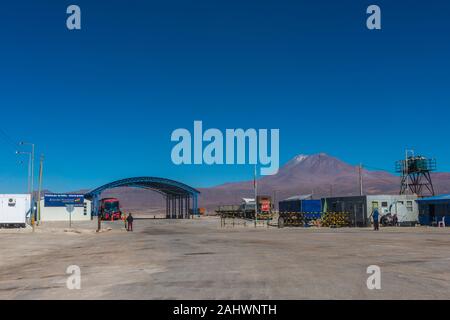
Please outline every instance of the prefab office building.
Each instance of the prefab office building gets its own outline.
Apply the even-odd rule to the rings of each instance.
[[[323,198],[322,203],[323,211],[330,212],[346,212],[350,213],[351,225],[363,227],[371,224],[371,215],[374,209],[378,208],[380,216],[390,213],[393,214],[397,214],[399,223],[402,224],[415,224],[418,220],[419,211],[417,201],[417,196],[413,195],[365,195],[361,196],[348,196]]]
[[[39,215],[42,222],[49,221],[84,221],[91,220],[91,201],[84,198],[84,195],[80,194],[45,194],[39,203],[40,209]],[[68,210],[69,206],[73,210]]]
[[[30,211],[30,207],[31,203],[29,194],[2,194],[0,197],[0,227],[26,227],[26,218]]]

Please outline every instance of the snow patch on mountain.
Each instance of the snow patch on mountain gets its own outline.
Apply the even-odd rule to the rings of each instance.
[[[303,161],[309,157],[309,155],[301,154],[296,156],[295,156],[293,160],[297,163],[299,163]]]

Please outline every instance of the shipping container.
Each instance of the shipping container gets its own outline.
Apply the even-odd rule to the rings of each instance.
[[[0,227],[26,227],[26,218],[30,211],[30,195],[26,194],[2,194],[0,197]]]
[[[287,199],[279,202],[279,212],[291,212],[312,213],[320,213],[322,210],[321,200],[305,199]]]
[[[419,199],[417,201],[419,205],[419,223],[422,225],[434,225],[438,226],[440,222],[444,222],[446,227],[450,227],[450,194],[445,194],[436,196]]]
[[[321,200],[312,199],[312,194],[307,195],[303,195],[295,196],[291,197],[279,202],[279,211],[278,226],[281,228],[285,226],[300,226],[307,227],[315,224],[318,219],[321,219],[322,215],[322,209]]]

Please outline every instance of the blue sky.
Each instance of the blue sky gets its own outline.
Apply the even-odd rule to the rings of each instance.
[[[0,7],[0,106],[2,114],[1,129],[14,141],[24,140],[36,143],[38,154],[45,153],[45,172],[44,187],[58,192],[94,187],[112,180],[132,176],[147,175],[171,178],[199,187],[252,178],[253,169],[247,166],[174,166],[170,158],[171,147],[170,134],[176,128],[192,128],[194,120],[202,120],[205,128],[279,128],[281,164],[300,153],[326,152],[352,164],[361,163],[380,168],[393,169],[394,161],[402,157],[405,147],[415,148],[417,152],[437,158],[439,171],[450,171],[450,155],[448,125],[450,104],[450,3],[445,1],[298,1],[273,0],[117,1],[26,1],[3,1]],[[26,168],[14,153],[16,147],[0,132],[0,192],[24,192],[26,188]],[[78,4],[82,11],[82,31],[70,31],[65,28],[66,9],[69,4]],[[382,31],[368,31],[365,26],[367,6],[374,3],[382,8]]]

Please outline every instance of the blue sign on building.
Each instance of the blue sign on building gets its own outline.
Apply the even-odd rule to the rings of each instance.
[[[44,206],[47,207],[64,207],[67,205],[72,205],[76,207],[83,207],[84,205],[84,195],[82,194],[45,194],[44,197]]]

